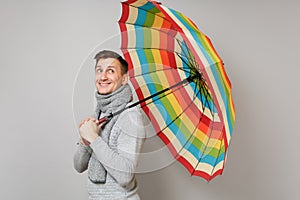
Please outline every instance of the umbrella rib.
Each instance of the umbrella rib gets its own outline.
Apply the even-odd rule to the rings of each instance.
[[[191,69],[196,69],[200,75],[201,83],[199,79],[197,79],[195,80],[200,82],[195,84],[198,85],[199,83],[200,90],[202,90],[201,94],[202,94],[204,95],[205,99],[211,98],[213,102],[213,99],[209,93],[208,90],[206,83],[206,82],[203,76],[195,67],[196,66],[198,67],[197,61],[196,63],[194,56],[190,53],[192,52],[188,51],[189,56],[188,54],[184,53],[186,58],[189,59],[190,62],[188,64],[181,56],[181,54],[177,54],[183,62],[187,64],[190,68]],[[209,111],[210,110],[213,116],[212,109],[209,103],[206,102],[205,104],[209,107]],[[201,99],[203,111],[205,105],[203,103],[203,96],[201,95]],[[177,39],[179,46],[183,49],[181,44],[180,44],[178,40]],[[197,74],[196,71],[195,73]],[[193,64],[190,64],[191,63]]]
[[[125,110],[129,108],[131,108],[140,104],[147,101],[152,98],[164,93],[174,88],[187,83],[190,83],[193,78],[194,77],[189,77],[169,87],[157,92],[152,95],[149,96],[134,103],[122,109],[121,110],[114,113],[111,113],[111,117],[112,116],[119,114]]]
[[[196,69],[199,74],[200,74],[201,80],[197,79],[195,80],[199,81],[200,89],[201,91],[202,89],[202,93],[205,97],[205,99],[211,98],[213,102],[213,100],[212,96],[209,94],[207,85],[205,80],[202,74],[200,73],[198,65],[194,57],[188,49],[188,54],[189,55],[185,54],[188,59],[190,59],[189,61],[193,63],[195,65],[191,65],[191,69]],[[206,100],[206,102],[205,104],[209,107],[209,111],[210,109],[212,115],[213,115],[211,106],[210,105]],[[202,107],[206,105],[203,104],[203,97],[201,96]],[[181,47],[182,49],[182,45],[178,42],[178,43]],[[198,85],[197,83],[196,85]]]
[[[191,53],[187,47],[187,51],[188,51],[187,53],[184,51],[183,52],[185,57],[190,61],[192,62],[192,65],[189,67],[194,67],[195,69],[195,65],[197,68],[198,66],[197,62],[196,62],[194,57]],[[183,46],[181,43],[181,41],[179,41],[176,37],[176,40],[178,44],[181,48],[183,50],[184,50]],[[182,41],[182,43],[186,43],[183,41]],[[188,53],[188,56],[187,54]]]
[[[204,111],[203,113],[202,111],[201,116],[197,125],[192,132],[192,133],[186,141],[182,147],[178,152],[175,157],[177,160],[177,158],[181,152],[186,146],[189,141],[190,143],[190,139],[194,136],[194,132],[195,133],[197,128],[199,125],[204,114]],[[191,106],[194,101],[195,101],[196,97],[200,92],[199,90],[196,96],[195,94],[193,98],[193,99],[187,108]]]
[[[120,50],[132,50],[136,51],[141,50],[155,50],[164,51],[174,54],[172,53],[176,53],[179,57],[180,59],[184,61],[181,53],[173,50],[172,51],[167,49],[157,48],[151,47],[145,48],[147,47],[128,47],[124,48],[120,48]],[[184,56],[188,59],[185,55]],[[185,63],[187,64],[186,61]]]
[[[170,70],[174,70],[174,68],[165,68],[167,69],[163,69],[152,71],[146,72],[132,76],[130,76],[130,78],[134,78],[150,74],[159,72],[164,71]],[[181,68],[175,68],[181,70],[185,72],[190,73],[189,71],[185,70],[186,69],[179,67]]]
[[[136,50],[134,51],[141,50],[154,50],[165,51],[171,53],[175,53],[180,54],[179,52],[172,50],[165,49],[161,48],[149,47],[128,47],[124,48],[120,48],[120,50]]]
[[[157,99],[153,100],[152,101],[145,104],[146,105],[141,106],[142,108],[146,106],[159,100],[160,99],[161,99],[169,95],[182,88],[189,84],[188,82],[183,84],[179,87],[178,87],[174,90],[170,92],[163,95]]]
[[[198,162],[195,167],[192,174],[192,176],[195,172],[202,159],[207,148],[209,142],[211,138],[212,133],[214,124],[214,115],[212,116],[213,120],[212,118],[212,124],[208,138],[208,139],[204,148],[203,153],[202,152],[200,159],[199,157]]]
[[[223,141],[223,137],[220,143],[220,145],[217,156],[215,157],[218,158],[219,157],[221,150],[222,145],[224,140]],[[217,158],[216,160],[213,167],[212,171],[213,172],[215,168],[217,163]],[[226,155],[225,156],[226,152],[225,150],[224,155],[224,159]],[[212,173],[210,174],[213,175]]]
[[[127,22],[119,22],[119,24],[131,25],[138,28],[145,29],[145,28],[149,29],[154,30],[165,33],[166,34],[170,33],[166,30],[171,30],[175,32],[175,31],[177,32],[176,30],[170,29],[165,28],[165,29],[150,27],[146,26],[133,23]]]
[[[162,19],[163,20],[167,21],[167,22],[171,24],[174,22],[172,22],[168,19],[164,17],[162,17],[166,15],[160,16],[162,15],[157,15],[157,13],[150,12],[149,10],[146,10],[140,7],[134,6],[125,2],[122,3],[126,4],[131,7],[142,10],[153,15],[158,17]],[[123,22],[119,20],[119,23],[125,24],[129,24],[136,25],[132,23],[131,23],[124,21],[126,22]],[[200,33],[202,32],[195,30],[194,30],[195,32]],[[143,27],[147,27],[145,26],[140,26]],[[173,28],[172,30],[174,30]]]
[[[201,159],[202,159],[205,152],[207,148],[208,143],[211,138],[214,122],[214,113],[213,113],[211,108],[208,102],[207,94],[208,94],[206,89],[205,91],[205,86],[204,84],[199,82],[200,86],[200,90],[206,94],[204,94],[205,96],[205,102],[204,104],[201,96],[201,98],[203,113],[204,113],[205,108],[206,104],[208,106],[212,116],[212,120],[213,122],[211,130],[206,144],[202,154],[200,158],[199,157],[198,162],[192,174],[194,174],[196,170],[197,167],[201,161]],[[199,81],[201,80],[196,80]]]
[[[201,122],[201,120],[204,115],[205,105],[207,105],[207,98],[204,104],[203,103],[201,99],[202,105],[202,112],[201,116],[199,120],[199,123],[195,127],[192,133],[180,150],[175,157],[176,159],[177,157],[184,148],[186,145],[194,135],[195,132],[197,128]],[[200,158],[199,157],[198,162],[196,166],[191,174],[193,175],[195,173],[196,169],[199,164],[200,163],[205,151],[206,151],[207,147],[207,145],[209,142],[210,136],[209,138],[206,144],[202,154]],[[192,101],[186,109],[192,104],[198,95],[200,92],[201,94],[201,89],[196,93],[196,86],[194,89],[194,94],[195,94]],[[211,128],[210,137],[211,136],[213,128],[212,130]],[[214,116],[212,116],[213,118],[213,123],[214,121]],[[175,118],[174,122],[176,120]],[[198,79],[197,81],[199,81]],[[204,87],[200,87],[202,88]]]
[[[196,96],[194,96],[193,99],[189,105],[178,115],[167,125],[162,129],[161,128],[161,132],[162,132],[167,128],[179,118],[192,104],[196,98]],[[181,88],[183,88],[182,86]]]
[[[188,69],[192,69],[193,66],[189,63],[188,63],[180,56],[182,55],[176,52],[177,56],[187,65],[191,68]],[[191,74],[193,73],[188,72]]]

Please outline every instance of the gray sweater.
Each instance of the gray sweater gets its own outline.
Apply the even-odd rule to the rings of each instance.
[[[74,155],[74,167],[80,174],[88,169],[88,163],[91,156],[95,156],[101,163],[107,171],[106,183],[94,183],[88,179],[87,187],[90,200],[97,200],[127,199],[131,196],[137,196],[137,185],[135,177],[135,170],[138,163],[138,159],[145,137],[145,133],[142,115],[140,109],[136,107],[133,107],[122,112],[113,127],[109,138],[109,142],[107,143],[99,136],[90,146],[86,146],[80,143],[79,143],[78,148]]]

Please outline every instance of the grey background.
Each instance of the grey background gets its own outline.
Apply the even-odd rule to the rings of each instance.
[[[266,199],[275,200],[286,199],[293,200],[300,199],[299,190],[300,181],[299,170],[300,165],[299,146],[299,106],[300,98],[299,89],[299,52],[300,40],[299,13],[300,3],[295,0],[257,0],[247,1],[229,0],[225,1],[219,0],[161,0],[165,5],[180,11],[191,18],[204,33],[208,35],[225,63],[226,70],[233,86],[233,94],[236,110],[236,122],[226,167],[223,175],[208,183],[198,177],[191,177],[182,165],[176,162],[152,172],[138,174],[141,199],[170,199],[175,200],[188,199],[241,200]],[[85,187],[86,175],[77,175],[72,166],[72,158],[78,136],[76,129],[78,119],[89,112],[90,106],[80,104],[80,100],[88,102],[84,94],[75,92],[84,90],[86,84],[92,88],[91,82],[79,84],[84,73],[84,66],[88,65],[90,56],[97,48],[108,47],[103,44],[107,41],[111,46],[115,41],[111,37],[119,33],[118,21],[121,9],[119,1],[97,0],[64,0],[60,1],[16,0],[0,0],[0,88],[1,94],[0,103],[0,132],[1,136],[0,155],[0,199],[10,200],[25,199],[31,200],[64,199],[86,199],[87,195]],[[145,150],[162,143],[157,139],[157,143],[150,141],[146,143]],[[154,163],[159,161],[153,158],[143,162]]]

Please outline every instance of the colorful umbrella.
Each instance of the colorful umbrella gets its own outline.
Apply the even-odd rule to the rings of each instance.
[[[145,0],[129,0],[122,3],[122,14],[119,21],[122,37],[121,48],[125,58],[129,63],[129,74],[134,88],[140,101],[133,105],[141,104],[142,108],[152,123],[158,135],[167,146],[175,158],[187,168],[191,174],[199,176],[209,180],[222,173],[224,166],[234,124],[235,114],[231,93],[231,85],[226,73],[221,59],[216,52],[207,36],[202,33],[190,19],[178,12],[162,5],[158,2]]]

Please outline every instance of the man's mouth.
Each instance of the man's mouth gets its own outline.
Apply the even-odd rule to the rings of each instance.
[[[110,82],[100,83],[102,82],[98,83],[101,87],[105,87],[109,85],[110,84],[112,84]]]

